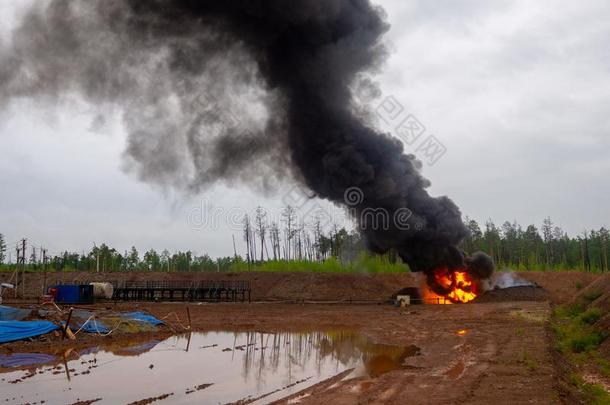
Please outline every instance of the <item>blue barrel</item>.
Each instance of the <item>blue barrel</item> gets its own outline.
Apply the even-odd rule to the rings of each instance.
[[[54,300],[58,303],[65,304],[78,304],[93,303],[93,287],[89,285],[56,285],[56,286],[49,287],[57,290],[57,294]]]

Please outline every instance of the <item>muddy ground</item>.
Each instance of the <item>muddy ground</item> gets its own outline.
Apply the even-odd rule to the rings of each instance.
[[[461,403],[532,403],[541,404],[558,403],[560,398],[554,387],[556,377],[552,361],[545,322],[550,310],[548,302],[530,302],[461,305],[423,305],[398,308],[385,305],[304,305],[267,303],[239,304],[206,304],[189,306],[193,331],[227,330],[273,332],[278,330],[300,332],[312,330],[350,330],[359,331],[372,338],[375,342],[400,346],[417,345],[421,350],[421,355],[406,360],[409,369],[389,372],[377,378],[360,378],[317,385],[305,391],[299,402],[305,404],[324,403],[343,404],[366,403],[400,404]],[[88,336],[77,341],[51,342],[21,342],[10,345],[13,351],[58,352],[74,347],[87,347],[96,337]],[[182,322],[186,321],[185,305],[177,303],[155,303],[151,304],[118,304],[117,310],[133,310],[135,306],[160,317],[176,311]],[[150,339],[150,333],[139,336],[114,337],[109,341],[118,347],[123,343]]]
[[[549,304],[545,302],[522,302],[517,304],[507,303],[460,305],[420,305],[401,309],[388,306],[355,305],[347,306],[267,304],[238,305],[230,304],[196,306],[191,313],[194,328],[198,330],[220,329],[270,331],[280,329],[292,331],[352,329],[365,333],[379,343],[406,346],[413,344],[421,348],[421,355],[407,360],[410,370],[393,371],[374,379],[364,378],[336,382],[328,386],[321,384],[305,391],[306,396],[300,399],[300,403],[307,404],[331,403],[336,404],[375,403],[393,404],[468,403],[535,403],[546,404],[558,402],[559,398],[553,387],[555,376],[549,349],[545,321],[549,313]],[[181,311],[181,304],[160,304],[140,307],[158,315],[170,311]]]
[[[519,273],[522,277],[534,281],[544,289],[546,300],[489,302],[463,305],[415,305],[403,308],[380,304],[301,304],[257,302],[248,303],[189,304],[192,329],[196,331],[226,330],[271,332],[275,331],[350,330],[362,332],[378,343],[403,346],[416,345],[421,349],[421,355],[406,359],[407,369],[392,371],[375,378],[362,377],[346,380],[336,378],[316,385],[279,403],[318,404],[322,403],[343,404],[451,404],[455,403],[500,404],[530,403],[537,404],[568,403],[558,386],[559,371],[553,358],[552,341],[547,322],[553,304],[568,300],[595,278],[588,273]],[[254,299],[288,299],[294,296],[315,300],[367,299],[383,301],[402,286],[417,285],[420,281],[413,274],[365,276],[257,273],[246,275],[252,280]],[[187,322],[186,303],[111,303],[95,305],[120,310],[146,310],[160,318],[165,317],[177,332]],[[122,340],[138,340],[140,336],[118,336],[103,338],[88,336],[74,341],[61,342],[57,340],[13,343],[0,346],[0,351],[31,351],[46,352],[87,345],[95,339],[109,339],[120,346]],[[158,336],[163,337],[174,332],[166,327]],[[147,279],[155,279],[154,275],[146,274]]]

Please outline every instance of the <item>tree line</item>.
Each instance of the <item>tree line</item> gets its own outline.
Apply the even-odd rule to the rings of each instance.
[[[335,225],[323,226],[320,218],[314,218],[308,226],[298,219],[295,209],[289,206],[283,210],[280,223],[267,221],[267,213],[259,206],[252,215],[245,215],[243,219],[242,239],[245,244],[245,254],[239,254],[233,239],[234,252],[232,256],[213,258],[206,254],[200,255],[190,251],[181,251],[170,253],[167,249],[160,252],[150,249],[141,254],[135,247],[123,252],[104,244],[94,247],[88,252],[79,253],[66,251],[52,255],[43,255],[39,247],[30,246],[26,266],[29,271],[81,271],[102,272],[133,271],[200,272],[241,270],[267,262],[298,261],[323,262],[331,258],[345,264],[356,259],[366,248],[359,232]],[[576,237],[571,237],[548,218],[544,219],[539,230],[534,224],[524,227],[517,223],[506,221],[500,227],[488,219],[482,228],[477,221],[466,217],[464,221],[471,234],[463,242],[461,247],[465,252],[483,251],[492,256],[499,269],[508,268],[516,270],[565,270],[608,271],[610,263],[608,256],[609,232],[604,226],[598,230],[585,231]],[[18,264],[6,262],[7,245],[4,236],[0,233],[0,268],[4,270],[14,270]],[[396,252],[389,252],[385,255],[391,264],[400,261]]]
[[[486,221],[483,228],[474,220],[466,218],[465,222],[470,232],[470,236],[463,243],[464,250],[472,252],[478,250],[486,252],[492,257],[499,268],[509,268],[517,270],[565,270],[608,271],[610,264],[608,254],[610,235],[609,230],[602,226],[599,230],[584,231],[575,237],[571,237],[560,227],[554,224],[550,217],[546,217],[543,221],[539,230],[534,224],[524,227],[517,223],[506,221],[499,227],[490,220]]]

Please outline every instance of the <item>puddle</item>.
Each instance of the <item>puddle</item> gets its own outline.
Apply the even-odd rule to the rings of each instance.
[[[43,364],[47,363],[51,363],[57,361],[57,357],[52,355],[35,353],[15,353],[10,355],[4,354],[0,354],[0,367],[4,367],[9,368],[30,366]]]
[[[214,332],[175,336],[162,341],[135,342],[131,345],[93,347],[79,352],[70,350],[58,355],[56,363],[34,366],[26,370],[6,371],[0,374],[0,403],[14,404],[31,403],[72,403],[102,398],[96,404],[128,403],[148,398],[164,398],[159,402],[167,404],[249,402],[263,404],[288,396],[349,369],[354,369],[350,376],[366,375],[376,377],[386,372],[405,368],[404,359],[420,354],[416,346],[398,347],[373,343],[361,334],[343,331],[338,332],[284,333],[250,333]]]

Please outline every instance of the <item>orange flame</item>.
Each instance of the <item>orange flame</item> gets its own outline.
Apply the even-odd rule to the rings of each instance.
[[[444,289],[450,291],[444,296],[438,295],[429,288],[425,288],[424,297],[425,302],[439,304],[466,303],[471,301],[476,298],[478,294],[476,281],[465,271],[450,271],[446,268],[442,268],[434,271],[434,279],[436,283]]]

